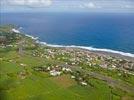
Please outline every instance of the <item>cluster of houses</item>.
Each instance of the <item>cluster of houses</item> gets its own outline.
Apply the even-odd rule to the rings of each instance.
[[[118,68],[122,68],[129,71],[134,71],[134,62],[129,61],[122,59],[112,57],[108,55],[100,55],[95,53],[80,49],[74,48],[55,48],[46,46],[42,46],[42,45],[32,51],[31,55],[35,57],[39,57],[49,59],[57,60],[62,61],[66,64],[76,66],[80,66],[84,65],[92,67],[100,66],[98,67],[113,69]],[[35,42],[33,39],[33,42],[29,42],[29,40],[26,40],[25,43],[25,47],[35,47]],[[17,47],[19,44],[19,42],[16,42],[16,44],[9,44],[6,46],[13,47]],[[11,34],[12,32],[17,33],[21,33],[17,30],[13,29],[11,30]],[[1,41],[4,41],[6,37],[2,36],[0,38]],[[19,34],[14,35],[19,38],[21,35]],[[20,51],[22,51],[20,47],[21,47],[20,45],[19,50]],[[4,47],[3,44],[2,46]]]
[[[51,74],[49,75],[54,77],[59,76],[63,74],[71,74],[71,78],[70,76],[71,79],[75,79],[77,82],[83,86],[87,86],[88,84],[85,80],[82,75],[79,75],[73,70],[68,66],[66,65],[56,65],[58,66],[45,67],[47,66],[39,67],[34,67],[34,70],[40,72],[49,72],[47,73]]]
[[[89,52],[82,50],[75,49],[69,48],[71,49],[61,48],[56,49],[58,48],[41,48],[43,49],[33,51],[32,55],[35,56],[42,57],[47,59],[51,59],[58,60],[62,61],[69,65],[79,66],[84,65],[93,67],[98,66],[104,68],[114,69],[117,68],[124,68],[125,70],[134,71],[134,62],[128,61],[124,59],[117,58],[109,56],[110,55],[99,55],[95,53]]]
[[[45,67],[47,66],[39,67],[34,67],[34,70],[37,71],[45,72],[49,72],[51,76],[58,76],[62,74],[63,73],[69,73],[73,71],[67,66],[65,65],[56,65],[58,66],[53,66]]]
[[[72,71],[69,66],[80,66],[78,67],[83,68],[83,66],[94,67],[100,67],[110,69],[115,69],[117,68],[129,71],[134,71],[134,62],[125,60],[126,59],[121,59],[109,56],[110,55],[100,55],[96,53],[90,52],[85,50],[73,48],[55,48],[44,46],[40,46],[37,48],[32,50],[31,56],[32,55],[34,57],[39,57],[47,59],[51,59],[53,60],[60,61],[64,62],[64,65],[59,65],[47,67],[35,67],[34,70],[39,71],[45,71],[49,72],[51,76],[58,76],[62,74],[63,73],[71,73]],[[28,46],[35,47],[35,44],[31,42],[25,41],[25,46],[28,47]],[[13,47],[17,47],[19,45],[16,41],[16,44],[8,44],[8,46]],[[79,80],[82,85],[87,85],[87,83],[86,82],[82,80],[82,81]],[[0,39],[3,43],[4,40],[4,37],[0,37]],[[74,75],[70,77],[75,79],[78,78]],[[24,67],[27,65],[23,64],[20,64],[20,66]],[[15,30],[11,30],[16,33],[18,32]]]

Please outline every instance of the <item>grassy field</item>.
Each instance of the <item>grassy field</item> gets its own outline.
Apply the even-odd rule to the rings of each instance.
[[[50,76],[48,73],[44,72],[36,72],[31,68],[33,67],[47,64],[52,62],[54,63],[55,62],[56,64],[56,61],[47,60],[43,58],[37,57],[33,57],[29,55],[24,55],[20,56],[17,51],[9,51],[6,53],[0,53],[1,57],[0,64],[0,72],[1,76],[0,81],[0,94],[1,100],[50,100],[90,100],[88,99],[97,100],[119,100],[124,97],[125,98],[130,98],[125,100],[131,100],[134,98],[127,96],[129,95],[125,95],[125,92],[109,87],[106,83],[100,80],[92,78],[89,79],[89,82],[95,86],[89,86],[91,85],[86,86],[82,86],[78,84],[75,80],[71,79],[71,76],[68,74],[64,74],[60,76],[54,77]],[[24,79],[20,74],[21,72],[25,73],[24,75]],[[24,67],[20,65],[22,64],[26,64],[26,66]]]

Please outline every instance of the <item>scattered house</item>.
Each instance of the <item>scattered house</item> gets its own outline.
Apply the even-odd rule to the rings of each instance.
[[[75,65],[75,62],[73,62],[72,65]]]
[[[52,69],[49,67],[47,67],[47,70],[50,71]]]
[[[20,72],[18,76],[22,79],[25,79],[27,75],[26,72],[22,71],[23,72]]]
[[[24,67],[28,65],[21,63],[20,65]]]
[[[85,82],[81,82],[81,85],[85,86],[89,85]]]
[[[0,46],[0,48],[6,48],[6,46]]]
[[[33,56],[36,56],[36,54],[33,54]]]
[[[72,70],[69,68],[67,68],[63,67],[62,70],[63,71],[71,72]]]
[[[13,45],[9,44],[11,45],[7,45],[7,47],[13,47]]]
[[[50,72],[51,77],[52,76],[57,76],[61,75],[61,72],[60,71],[52,70]]]
[[[75,79],[75,76],[71,76],[72,79]]]
[[[107,64],[105,63],[99,65],[103,68],[108,68]]]
[[[116,66],[114,65],[112,65],[112,68],[116,68]]]
[[[13,62],[13,60],[9,60],[9,62]]]

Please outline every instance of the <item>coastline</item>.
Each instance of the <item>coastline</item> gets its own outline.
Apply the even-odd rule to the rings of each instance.
[[[119,51],[108,49],[94,48],[93,47],[81,46],[70,45],[70,46],[61,45],[49,44],[45,42],[39,41],[39,39],[38,41],[39,37],[35,37],[31,35],[24,33],[23,32],[24,35],[34,40],[36,40],[36,43],[38,43],[45,46],[57,48],[67,48],[83,50],[85,52],[90,52],[94,53],[98,55],[102,55],[111,56],[113,57],[125,59],[130,61],[134,62],[134,54],[130,53],[126,53],[126,52]],[[17,33],[21,33],[19,29],[18,30],[14,29],[11,30],[14,30],[15,33],[17,30]]]
[[[79,46],[75,46],[71,45],[73,46],[68,46],[58,45],[48,44],[45,42],[43,42],[37,41],[37,43],[50,47],[57,48],[63,48],[74,49],[78,49],[84,51],[82,52],[96,53],[94,54],[105,56],[103,55],[108,56],[115,57],[120,59],[124,59],[134,62],[134,54],[121,52],[120,51],[116,51],[107,49],[100,49],[89,47]]]
[[[116,58],[128,60],[134,62],[134,57],[131,57],[119,54],[115,53],[108,52],[102,51],[90,51],[99,55],[107,55],[112,57],[116,57]]]
[[[66,48],[77,49],[85,51],[87,51],[99,54],[113,56],[114,57],[121,58],[133,61],[134,63],[134,54],[122,52],[121,51],[117,51],[108,49],[100,49],[91,47],[79,46],[75,46],[73,45],[69,46],[59,45],[47,44],[46,42],[42,42],[38,41],[36,42],[49,47],[60,48]],[[32,38],[34,38],[33,36]]]

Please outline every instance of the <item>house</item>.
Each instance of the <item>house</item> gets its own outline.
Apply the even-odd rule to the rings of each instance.
[[[71,76],[72,79],[75,79],[75,76]]]
[[[51,77],[52,76],[57,76],[61,75],[61,72],[60,71],[52,70],[50,72]]]
[[[19,64],[24,67],[28,65],[21,63]]]
[[[71,72],[71,69],[69,68],[64,68],[66,67],[62,68],[62,72],[63,71]]]
[[[47,67],[47,69],[49,72],[51,68],[49,67]]]
[[[86,86],[87,86],[87,83],[85,82],[81,82],[81,85]]]

